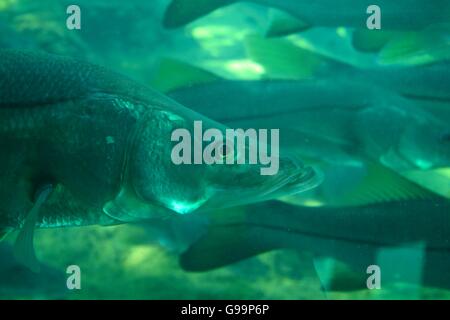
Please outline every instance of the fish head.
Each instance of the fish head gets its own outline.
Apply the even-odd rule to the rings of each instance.
[[[241,154],[249,152],[249,145],[237,150],[237,146],[232,146],[236,152],[232,151],[226,140],[226,127],[191,111],[183,109],[179,111],[154,110],[146,115],[145,119],[141,119],[128,152],[126,167],[123,175],[122,190],[117,199],[104,208],[105,212],[121,221],[135,221],[154,217],[156,211],[160,215],[182,214],[217,209],[271,199],[283,195],[297,193],[314,187],[320,183],[320,176],[312,168],[304,166],[300,160],[294,157],[276,156],[277,169],[275,174],[262,174],[268,166],[261,163],[236,163]],[[212,139],[205,142],[206,132],[222,134],[222,139]],[[207,150],[213,150],[210,154],[216,159],[222,159],[223,163],[207,162]],[[201,122],[203,135],[199,135],[198,126]],[[178,157],[187,155],[184,162],[180,163]],[[225,162],[231,157],[235,161],[232,165]],[[175,149],[183,142],[186,149]],[[265,145],[270,150],[270,146]]]
[[[214,164],[209,166],[207,174],[208,178],[208,191],[210,195],[208,199],[203,206],[204,210],[223,208],[259,202],[277,198],[286,195],[290,195],[300,193],[313,188],[320,184],[322,180],[321,174],[310,167],[306,166],[294,156],[290,156],[286,155],[278,159],[279,163],[279,168],[277,173],[269,175],[260,174],[266,166],[259,164],[252,164],[248,163],[242,164],[237,163],[225,165],[218,165]],[[246,152],[250,151],[246,148]]]
[[[408,128],[402,138],[399,145],[399,151],[402,157],[415,166],[415,169],[425,170],[446,167],[450,167],[450,127],[444,123],[438,121],[428,122],[424,121],[416,125]]]

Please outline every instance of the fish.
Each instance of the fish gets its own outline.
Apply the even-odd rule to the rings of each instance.
[[[379,65],[389,65],[398,66],[427,64],[442,60],[448,60],[449,54],[448,46],[450,9],[449,4],[442,1],[444,6],[442,11],[438,13],[437,7],[431,8],[425,1],[421,1],[413,9],[408,1],[400,3],[381,3],[382,26],[381,30],[370,30],[365,26],[366,21],[365,10],[371,3],[345,3],[342,8],[343,12],[329,9],[340,5],[326,1],[321,1],[313,6],[299,1],[289,3],[289,1],[254,1],[257,3],[278,8],[285,11],[274,10],[276,15],[269,16],[270,23],[266,32],[266,37],[290,35],[298,38],[297,42],[311,49],[319,50],[338,59],[344,59],[351,63],[356,63],[364,66],[374,62]],[[206,9],[214,7],[214,2],[203,3],[193,6],[180,0],[175,0],[166,11],[165,22],[169,25],[200,13]],[[405,20],[402,18],[411,16],[420,17],[421,22],[416,19]],[[217,6],[224,5],[223,1],[216,1]],[[225,1],[225,6],[236,1]],[[336,22],[342,18],[342,23]],[[413,12],[420,7],[417,13]],[[351,11],[355,7],[357,11]]]
[[[249,0],[248,2],[279,9],[290,14],[310,26],[345,27],[351,27],[365,29],[368,16],[366,13],[369,6],[375,4],[371,1],[367,0],[355,1],[351,0],[341,1],[325,0],[315,1],[312,5],[311,1],[300,1],[288,0],[284,1],[266,0]],[[450,15],[450,7],[447,0],[438,0],[431,3],[426,0],[404,0],[394,1],[385,0],[377,2],[382,14],[382,29],[387,30],[419,30],[433,23],[447,22]],[[217,9],[238,2],[233,0],[198,0],[194,1],[180,0],[173,0],[169,5],[164,16],[163,23],[166,28],[175,28],[183,26]]]
[[[377,265],[381,270],[383,284],[398,282],[441,288],[450,288],[450,277],[447,271],[450,266],[450,251],[449,240],[450,234],[449,201],[440,197],[432,196],[427,199],[415,199],[408,201],[395,201],[362,206],[333,208],[311,208],[294,206],[280,202],[272,201],[250,205],[243,211],[228,215],[209,215],[209,227],[207,233],[189,247],[180,257],[180,265],[185,270],[193,272],[203,272],[228,265],[268,251],[286,249],[312,253],[316,271],[325,285],[325,290],[340,291],[367,289],[366,282],[368,275],[366,271],[368,266]],[[334,264],[335,274],[330,270],[324,270],[323,262],[327,259]],[[326,281],[323,280],[325,272],[331,272]]]
[[[171,97],[183,104],[218,121],[236,127],[277,127],[284,133],[280,138],[280,148],[294,150],[326,176],[337,177],[353,190],[367,190],[365,198],[355,197],[352,190],[346,197],[340,197],[349,190],[328,177],[319,187],[294,197],[309,202],[313,193],[316,202],[337,205],[354,205],[385,201],[388,194],[397,199],[406,199],[411,194],[421,192],[410,190],[394,177],[394,173],[444,197],[449,197],[450,182],[446,176],[437,171],[447,168],[450,164],[448,135],[450,114],[446,99],[445,65],[431,67],[420,66],[412,70],[412,75],[406,70],[386,72],[385,85],[380,77],[378,82],[373,79],[373,86],[364,84],[365,80],[370,79],[370,74],[365,77],[356,71],[353,77],[349,73],[342,76],[323,76],[300,80],[281,80],[241,81],[211,79],[205,82],[203,77],[198,83],[194,78],[190,84],[167,92]],[[421,88],[414,74],[420,75],[435,87],[426,85]],[[435,179],[423,179],[436,171]],[[325,199],[317,196],[321,192],[329,195]],[[397,93],[389,92],[388,87],[396,88]],[[383,72],[372,74],[375,80]],[[379,165],[392,171],[384,170]]]
[[[309,30],[300,36],[291,37],[289,41],[285,39],[267,39],[251,36],[244,39],[249,58],[260,64],[266,71],[265,79],[280,79],[299,80],[317,77],[331,77],[347,79],[351,81],[372,84],[397,93],[409,99],[414,100],[449,103],[450,99],[450,83],[449,79],[450,63],[447,59],[432,63],[417,65],[381,65],[376,62],[376,55],[357,53],[351,46],[348,34],[342,37],[331,31],[322,29]],[[295,69],[299,61],[303,62]],[[398,44],[401,48],[407,46]],[[400,58],[406,60],[405,55]],[[200,75],[194,77],[199,79]]]
[[[17,298],[39,299],[45,297],[52,297],[58,299],[62,299],[66,297],[69,291],[66,286],[66,277],[63,271],[47,265],[43,264],[40,274],[35,274],[27,268],[15,261],[13,248],[10,244],[4,243],[0,243],[0,297],[8,299]]]
[[[325,208],[331,212],[333,208],[338,212],[357,207],[367,207],[371,205],[379,206],[384,204],[388,206],[392,203],[415,201],[430,201],[439,198],[435,194],[379,166],[372,164],[366,166],[348,165],[321,166],[321,170],[325,178],[323,182],[315,188],[296,195],[282,197],[275,200],[294,206],[299,206],[300,212],[304,207],[308,208],[305,212],[313,213],[314,209]],[[217,222],[223,223],[224,216],[233,219],[249,212],[258,212],[259,207],[238,206],[231,211],[224,209],[204,214],[181,215],[158,221],[141,222],[137,226],[144,229],[146,236],[143,242],[155,243],[176,254],[181,254],[203,238]],[[264,212],[269,211],[266,207],[262,206]],[[272,205],[271,210],[278,206]]]
[[[378,87],[367,85],[360,82],[344,80],[338,77],[318,77],[299,81],[283,80],[243,81],[217,81],[177,89],[168,93],[172,98],[185,105],[220,122],[236,127],[264,127],[271,126],[285,132],[280,141],[281,146],[298,147],[306,157],[327,158],[327,154],[332,155],[337,148],[343,154],[364,156],[384,163],[393,168],[421,169],[436,168],[450,165],[450,160],[448,134],[450,130],[447,121],[443,121],[420,107],[420,104]]]
[[[450,78],[449,74],[450,68],[450,61],[441,61],[441,62],[430,64],[411,67],[389,67],[371,68],[360,72],[355,69],[352,74],[361,79],[364,77],[370,82],[394,91],[408,99],[417,101],[418,105],[425,101],[450,103]]]
[[[430,110],[430,112],[439,107],[439,103],[448,104],[450,101],[450,82],[449,80],[450,62],[445,60],[430,64],[405,66],[373,66],[362,69],[344,64],[336,63],[331,62],[317,74],[320,76],[334,75],[337,77],[356,82],[363,81],[367,84],[376,86],[388,91],[393,92],[411,101],[418,106],[427,106],[422,108]]]
[[[126,77],[103,68],[72,58],[22,50],[2,50],[0,54],[0,141],[2,152],[0,164],[4,169],[0,175],[0,199],[2,206],[0,213],[0,238],[13,230],[20,229],[15,246],[18,259],[35,271],[40,270],[33,249],[33,232],[35,228],[69,227],[95,224],[108,225],[133,222],[149,219],[162,219],[174,215],[214,209],[265,200],[285,194],[301,192],[314,187],[321,182],[320,174],[304,164],[298,157],[280,156],[278,175],[260,175],[261,164],[216,166],[203,164],[194,166],[176,165],[171,161],[171,134],[173,130],[182,128],[192,132],[195,121],[202,121],[203,127],[225,131],[226,127],[186,108],[167,97]]]

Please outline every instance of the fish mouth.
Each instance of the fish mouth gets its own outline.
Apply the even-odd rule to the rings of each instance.
[[[261,194],[262,198],[267,198],[268,200],[276,198],[283,196],[291,195],[307,191],[316,187],[323,181],[323,177],[322,173],[313,168],[308,166],[306,167],[295,162],[296,167],[293,171],[289,170],[289,173],[281,177],[281,179],[273,184],[274,185]]]
[[[200,211],[212,209],[217,209],[271,200],[303,192],[316,187],[323,181],[323,175],[317,170],[294,161],[289,163],[286,167],[280,168],[279,174],[272,176],[260,176],[262,180],[256,181],[250,185],[243,187],[240,185],[224,187],[216,186],[212,186],[211,197],[205,202]]]
[[[321,184],[323,180],[323,176],[321,172],[316,170],[311,167],[303,167],[293,174],[285,178],[281,186],[274,192],[278,192],[282,195],[291,195],[303,192],[314,188]]]

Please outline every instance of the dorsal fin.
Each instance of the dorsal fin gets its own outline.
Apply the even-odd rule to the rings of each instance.
[[[363,204],[396,201],[404,201],[414,199],[424,199],[434,197],[431,193],[412,182],[405,179],[396,173],[377,164],[372,163],[368,165],[368,174],[356,188],[342,199],[343,203],[350,203],[354,201],[358,204]]]
[[[352,172],[350,168],[348,171],[343,171],[344,176],[347,172],[348,176],[355,177],[357,173],[360,176],[355,181],[348,185],[325,180],[323,184],[310,192],[315,194],[300,194],[286,197],[281,200],[287,203],[308,206],[308,203],[319,203],[325,206],[340,207],[357,206],[395,201],[403,201],[417,199],[430,199],[437,196],[413,182],[412,182],[398,174],[383,166],[375,163],[369,162],[364,167],[364,174],[359,171]],[[333,179],[337,178],[328,173],[328,178]],[[333,193],[333,188],[337,189]],[[327,188],[324,194],[324,188]]]
[[[414,182],[430,191],[440,195],[450,200],[450,168],[441,168],[437,169],[424,171],[422,170],[417,170],[404,172],[400,173],[409,180]]]

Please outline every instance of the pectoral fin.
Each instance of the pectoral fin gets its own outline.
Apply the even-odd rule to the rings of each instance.
[[[115,199],[106,203],[103,208],[103,212],[110,218],[111,218],[118,223],[123,223],[134,222],[157,217],[160,217],[161,210],[169,210],[162,207],[154,206],[143,201],[129,188],[123,187]]]
[[[28,267],[32,271],[38,273],[40,270],[39,260],[36,258],[33,241],[34,235],[34,231],[39,215],[39,211],[43,204],[50,195],[53,189],[51,185],[46,185],[37,192],[34,204],[27,216],[25,222],[20,231],[16,239],[14,246],[14,254],[18,262],[19,262]]]

